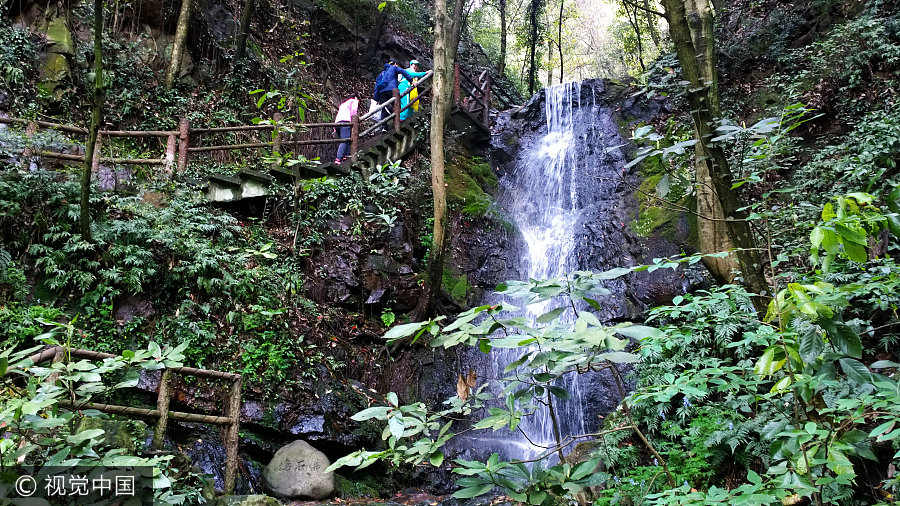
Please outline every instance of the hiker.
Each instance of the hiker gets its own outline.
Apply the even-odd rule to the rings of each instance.
[[[398,90],[401,96],[401,110],[400,117],[401,121],[405,121],[409,116],[418,111],[419,103],[416,99],[418,96],[415,86],[417,83],[417,79],[409,80],[401,74],[399,78]],[[416,59],[409,61],[409,67],[406,71],[419,72],[420,63]],[[412,89],[407,95],[406,91]],[[411,106],[407,107],[410,102],[412,102]]]
[[[377,103],[381,105],[391,99],[393,95],[393,90],[398,89],[398,75],[402,75],[411,82],[414,78],[426,76],[426,72],[412,72],[397,66],[391,60],[384,64],[384,69],[377,77],[375,83],[374,98]],[[389,115],[387,107],[383,107],[377,120],[381,121]]]
[[[346,123],[347,127],[342,125],[333,131],[337,138],[349,138],[351,135],[351,127],[350,123],[353,116],[357,114],[359,100],[354,96],[347,96],[340,105],[337,115],[335,118],[335,123]],[[339,165],[349,156],[350,144],[349,140],[339,144],[334,164]]]

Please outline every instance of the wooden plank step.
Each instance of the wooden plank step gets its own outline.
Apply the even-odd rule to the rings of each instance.
[[[274,167],[270,169],[270,171],[274,177],[282,181],[291,182],[296,178],[304,179],[317,178],[327,176],[328,172],[325,167],[320,165],[321,166],[306,166],[298,168]]]
[[[220,174],[209,175],[209,181],[223,187],[240,189],[241,185],[241,181],[239,178]]]
[[[239,177],[258,181],[259,182],[265,184],[272,183],[273,177],[267,174],[253,170],[249,169],[243,169],[238,172]]]

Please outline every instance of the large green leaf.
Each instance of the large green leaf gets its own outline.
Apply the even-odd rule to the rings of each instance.
[[[837,349],[843,354],[855,358],[861,358],[862,348],[860,337],[846,324],[839,323],[832,325],[823,325],[829,332],[829,336]]]
[[[900,185],[896,185],[889,193],[886,202],[890,210],[896,213],[900,213]]]
[[[866,366],[860,362],[856,360],[848,358],[843,358],[839,360],[842,371],[853,381],[859,384],[867,384],[872,382],[872,375]]]
[[[541,315],[536,319],[537,323],[547,323],[557,319],[568,307],[564,306],[552,310]]]
[[[430,323],[430,321],[424,321],[420,322],[417,322],[399,325],[392,328],[386,333],[384,334],[383,338],[389,341],[400,339],[410,336]]]
[[[475,486],[464,488],[453,493],[453,497],[459,499],[467,499],[483,495],[490,491],[494,486],[492,483],[486,483],[479,486]]]
[[[618,351],[599,354],[596,358],[600,360],[606,360],[613,363],[636,363],[641,360],[639,355]]]
[[[648,337],[660,338],[663,334],[662,331],[656,328],[642,325],[629,325],[631,326],[614,327],[613,329],[616,333],[636,339],[642,339]]]
[[[373,418],[383,418],[387,413],[391,411],[391,407],[380,406],[376,406],[365,409],[351,416],[351,419],[357,421],[364,421]]]
[[[819,333],[814,330],[809,330],[800,335],[799,352],[805,362],[813,362],[824,350],[824,341]]]

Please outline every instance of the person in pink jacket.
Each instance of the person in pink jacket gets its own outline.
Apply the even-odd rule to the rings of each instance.
[[[351,135],[351,128],[350,123],[353,116],[357,114],[359,101],[355,96],[345,97],[339,108],[337,115],[335,118],[335,123],[345,123],[348,125],[335,128],[335,134],[340,138],[349,138]],[[338,147],[336,157],[334,161],[335,165],[340,165],[349,155],[350,145],[350,141],[344,141]]]

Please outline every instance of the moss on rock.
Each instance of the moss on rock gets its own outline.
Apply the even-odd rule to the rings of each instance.
[[[493,202],[490,192],[495,191],[498,185],[498,180],[489,164],[480,158],[463,155],[459,155],[447,164],[447,178],[446,176],[448,202],[452,205],[457,205],[463,213],[474,216],[485,216]]]

